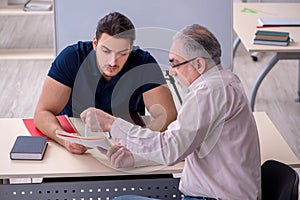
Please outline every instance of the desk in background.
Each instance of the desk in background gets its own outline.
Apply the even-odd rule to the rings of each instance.
[[[267,160],[274,159],[272,160],[277,160],[286,164],[290,165],[291,167],[300,168],[300,162],[299,160],[288,144],[277,129],[265,112],[254,112],[254,116],[256,121],[259,135],[261,152],[261,163],[263,163]]]
[[[140,194],[162,199],[181,199],[181,194],[178,189],[179,178],[174,177],[171,175],[181,173],[183,167],[183,162],[171,167],[138,168],[133,170],[125,171],[116,170],[103,164],[96,159],[89,153],[82,155],[76,155],[70,153],[53,141],[49,141],[48,148],[42,161],[12,161],[9,157],[9,152],[14,142],[17,135],[29,135],[21,119],[0,119],[0,129],[2,133],[0,143],[1,150],[0,165],[0,180],[5,184],[0,184],[0,199],[8,199],[12,200],[17,199],[70,199],[74,200],[89,199],[107,199],[124,194]],[[274,159],[288,164],[295,167],[300,167],[300,162],[290,148],[278,131],[269,118],[264,112],[253,113],[257,123],[260,141],[262,163],[269,159]],[[9,184],[9,180],[16,180],[20,179],[27,180],[28,184]],[[157,178],[154,175],[164,175]]]
[[[275,65],[279,60],[292,59],[300,60],[300,31],[300,26],[287,27],[289,26],[274,28],[263,28],[263,30],[284,31],[289,32],[291,37],[294,41],[288,46],[255,45],[253,44],[253,40],[255,36],[255,32],[258,30],[257,26],[259,25],[257,19],[260,17],[285,18],[300,18],[300,3],[234,3],[233,10],[233,21],[234,29],[238,37],[234,44],[234,52],[240,41],[243,43],[248,52],[275,52],[275,55],[273,57],[260,73],[255,82],[252,88],[249,99],[252,110],[253,112],[254,108],[255,100],[258,89],[264,78]],[[300,61],[299,62],[299,69],[298,92],[298,97],[297,101],[300,101]],[[246,8],[255,11],[255,13],[242,12]]]

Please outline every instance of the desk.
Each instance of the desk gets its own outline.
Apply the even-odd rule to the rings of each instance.
[[[300,26],[289,27],[269,28],[263,28],[263,30],[285,31],[290,33],[291,38],[295,41],[288,46],[284,47],[280,46],[262,45],[254,45],[253,42],[254,37],[257,30],[258,23],[257,19],[260,17],[285,18],[293,18],[300,17],[300,3],[234,3],[233,10],[233,19],[234,29],[238,37],[234,44],[234,53],[236,48],[240,40],[249,52],[275,52],[275,55],[273,57],[260,73],[255,82],[252,88],[249,99],[252,110],[254,110],[255,99],[259,87],[264,78],[275,65],[279,60],[290,59],[295,59],[300,60]],[[243,8],[247,8],[256,11],[256,14],[242,12]],[[298,97],[297,102],[300,98],[300,80],[298,80]],[[299,62],[299,76],[300,74],[300,61]]]
[[[103,164],[92,156],[92,151],[83,155],[78,155],[72,154],[56,143],[52,141],[48,141],[48,146],[42,161],[12,161],[9,157],[9,153],[15,140],[17,135],[30,135],[21,119],[0,119],[1,138],[0,143],[1,154],[0,158],[0,199],[75,199],[96,199],[105,199],[120,195],[133,193],[138,194],[145,194],[154,197],[158,196],[163,199],[168,199],[168,197],[175,195],[176,199],[180,199],[180,193],[178,189],[179,178],[173,178],[172,174],[181,172],[183,168],[183,162],[171,167],[160,166],[152,168],[140,168],[136,170],[129,170],[125,171],[117,170]],[[29,183],[27,184],[1,184],[10,182],[8,180],[16,182]],[[41,183],[39,184],[31,184],[33,183]],[[157,174],[160,176],[153,176]]]
[[[25,178],[30,179],[29,183],[33,183],[37,180],[42,179],[50,181],[37,184],[18,184],[12,185],[8,184],[0,184],[0,199],[40,199],[42,194],[43,200],[47,197],[55,199],[78,199],[90,199],[86,197],[94,199],[111,197],[121,195],[130,192],[137,194],[150,194],[150,196],[163,199],[170,199],[170,195],[175,199],[180,199],[180,194],[178,190],[179,178],[154,178],[151,174],[165,174],[180,173],[183,167],[183,162],[171,167],[163,167],[152,171],[148,169],[143,171],[139,170],[131,171],[122,171],[116,170],[104,165],[88,153],[84,155],[79,155],[71,154],[53,141],[48,141],[48,148],[42,161],[12,161],[9,157],[9,152],[14,142],[17,135],[29,135],[21,119],[0,119],[0,129],[2,133],[2,138],[0,141],[1,152],[0,163],[0,179],[5,183],[5,180],[13,178]],[[274,159],[288,164],[295,167],[300,167],[300,162],[280,134],[267,115],[263,112],[255,112],[254,116],[257,123],[260,141],[262,163],[269,159]],[[137,180],[133,174],[139,172],[145,176]],[[65,177],[71,177],[67,181]],[[148,173],[149,177],[145,177]]]
[[[263,163],[267,160],[273,159],[287,164],[291,166],[292,167],[300,168],[300,161],[291,149],[285,140],[279,132],[275,126],[265,112],[254,112],[254,116],[256,121],[259,135],[260,142],[261,158],[261,163]]]

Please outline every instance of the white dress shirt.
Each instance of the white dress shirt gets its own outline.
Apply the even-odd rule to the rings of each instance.
[[[167,130],[162,133],[148,129],[133,125],[119,118],[116,119],[111,128],[111,135],[134,154],[135,162],[135,166],[140,166],[149,164],[154,162],[166,165],[172,165],[185,159],[185,165],[183,170],[179,188],[183,194],[191,196],[205,196],[215,198],[233,200],[250,200],[261,199],[261,166],[259,140],[255,121],[242,85],[238,77],[231,72],[215,66],[206,72],[197,79],[189,86],[189,90],[184,99],[181,109],[179,110],[177,119],[169,125]]]

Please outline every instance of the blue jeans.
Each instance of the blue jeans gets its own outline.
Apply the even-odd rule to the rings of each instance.
[[[185,196],[181,199],[184,200],[201,200],[203,198],[196,198],[188,196]]]
[[[145,197],[136,195],[124,195],[117,197],[113,198],[113,200],[157,200],[159,199]]]
[[[136,195],[121,195],[123,196],[116,197],[112,200],[157,200],[159,199],[145,197]],[[199,198],[195,198],[187,196],[185,196],[181,199],[184,200],[199,200]]]

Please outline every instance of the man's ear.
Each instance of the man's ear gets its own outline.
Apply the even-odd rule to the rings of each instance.
[[[202,75],[206,70],[207,69],[206,60],[203,58],[200,57],[196,59],[196,66],[198,73]]]
[[[95,35],[93,38],[93,47],[95,51],[96,49],[96,48],[98,41]]]

